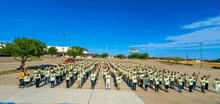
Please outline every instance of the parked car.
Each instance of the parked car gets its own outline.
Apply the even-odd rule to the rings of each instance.
[[[76,60],[72,58],[69,58],[64,61],[66,62],[74,62]]]

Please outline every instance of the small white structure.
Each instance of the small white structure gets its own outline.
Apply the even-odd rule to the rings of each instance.
[[[64,57],[69,57],[69,55],[67,53],[68,49],[72,47],[64,47],[64,49],[63,51],[63,47],[57,46],[47,46],[47,48],[45,49],[47,52],[50,47],[55,47],[56,48],[58,53],[56,54],[58,55],[53,55],[53,57],[62,57],[64,52]],[[93,58],[93,53],[88,53],[88,50],[84,48],[83,49],[83,55],[80,56],[76,56],[76,58]],[[51,56],[51,55],[47,53],[46,56]]]
[[[113,56],[109,55],[108,58],[115,58]]]
[[[5,48],[5,44],[0,44],[0,48],[1,50],[3,45]]]
[[[201,62],[201,60],[196,59],[195,62]]]

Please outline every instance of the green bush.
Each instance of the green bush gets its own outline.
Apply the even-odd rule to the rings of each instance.
[[[182,63],[175,63],[178,64],[184,64]]]
[[[220,69],[220,67],[216,66],[212,66],[212,68],[216,69]]]
[[[183,65],[193,66],[193,64],[185,64]]]
[[[37,69],[41,67],[39,66],[31,66],[33,67],[28,67],[25,69],[36,69],[37,67]]]

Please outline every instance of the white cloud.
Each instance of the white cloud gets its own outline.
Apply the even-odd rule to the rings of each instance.
[[[170,36],[165,39],[166,40],[172,41],[173,42],[161,43],[152,43],[140,45],[132,45],[128,47],[137,47],[154,48],[161,48],[166,49],[170,48],[181,49],[189,49],[193,47],[194,50],[195,48],[195,46],[199,46],[198,42],[203,42],[204,49],[205,48],[220,48],[218,47],[217,47],[219,43],[219,28],[218,26],[214,26],[216,27],[207,28],[200,30],[198,30],[194,32],[181,35],[177,36]],[[217,46],[214,46],[215,45]]]
[[[215,17],[206,19],[202,21],[194,22],[188,25],[181,26],[183,27],[181,28],[188,29],[194,29],[202,27],[211,26],[215,26],[219,25],[219,16],[217,16]]]

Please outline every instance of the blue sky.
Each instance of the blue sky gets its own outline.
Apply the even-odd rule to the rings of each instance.
[[[188,52],[190,58],[200,58],[199,42],[203,42],[202,49],[203,59],[215,59],[219,58],[219,0],[150,0],[152,1],[144,0],[66,0],[5,0],[0,3],[0,42],[11,42],[16,37],[25,37],[40,40],[50,46],[63,46],[63,34],[66,34],[65,39],[65,46],[79,46],[87,48],[92,53],[99,53],[99,54],[107,52],[111,55],[122,54],[129,55],[128,49],[140,49],[140,53],[148,52],[150,57],[155,57],[157,52],[157,57],[166,57],[166,56],[186,58],[186,52]]]

